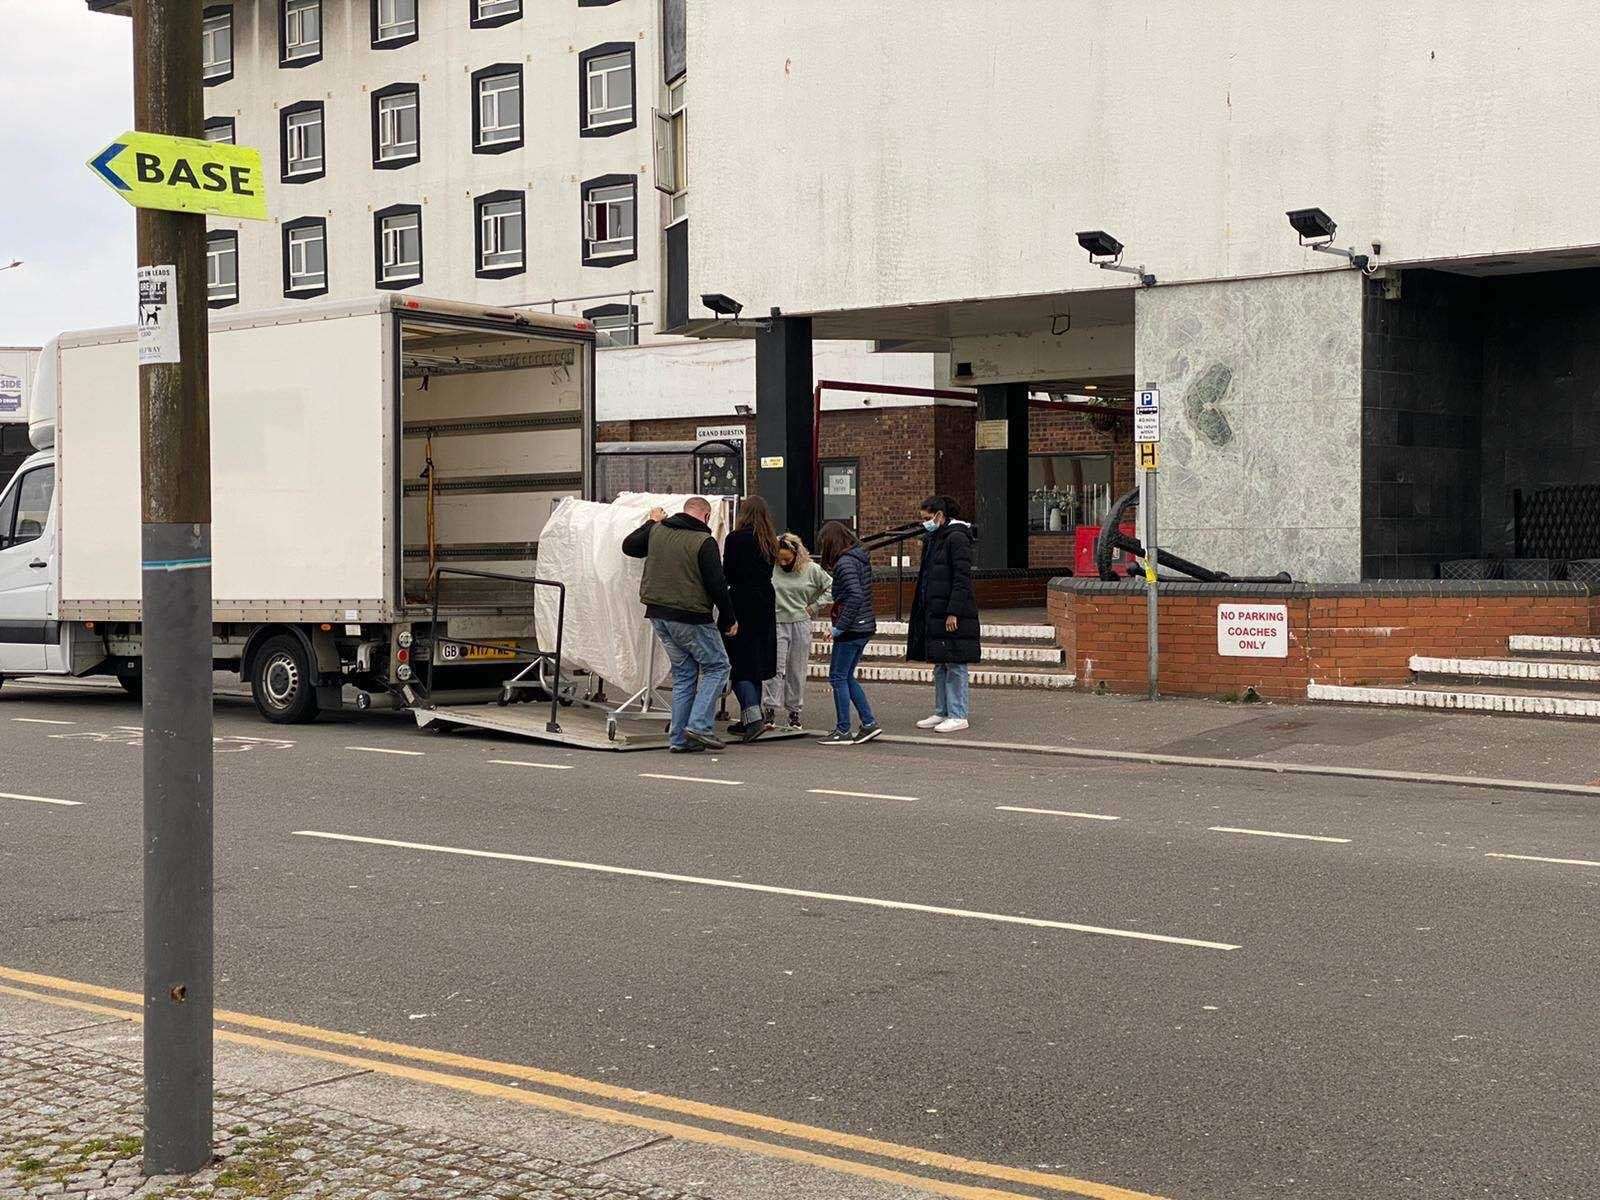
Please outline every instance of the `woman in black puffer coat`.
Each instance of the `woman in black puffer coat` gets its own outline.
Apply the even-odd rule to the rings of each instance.
[[[926,528],[916,588],[908,626],[907,659],[934,663],[935,714],[918,722],[918,727],[953,733],[968,728],[969,704],[969,664],[981,660],[980,620],[972,574],[973,533],[969,523],[959,519],[959,506],[950,497],[934,496],[923,501],[921,515]]]

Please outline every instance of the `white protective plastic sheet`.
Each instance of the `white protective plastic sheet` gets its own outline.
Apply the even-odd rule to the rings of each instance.
[[[611,504],[567,498],[556,507],[539,537],[537,576],[561,582],[567,586],[562,671],[585,669],[604,678],[614,703],[645,687],[654,635],[638,597],[644,562],[622,554],[622,540],[646,520],[651,509],[660,506],[670,515],[680,512],[689,495],[621,493]],[[541,648],[553,650],[557,623],[557,595],[554,589],[539,588],[536,612]],[[713,508],[711,526],[719,548],[728,529],[729,505],[709,496]],[[671,665],[658,646],[655,656],[655,685],[666,682]]]

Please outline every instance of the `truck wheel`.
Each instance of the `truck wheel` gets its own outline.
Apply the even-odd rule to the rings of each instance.
[[[118,675],[117,680],[124,690],[133,700],[142,702],[142,675]]]
[[[315,720],[318,713],[315,678],[303,645],[298,638],[288,634],[271,637],[259,649],[252,665],[250,682],[254,701],[259,712],[268,722],[284,724],[305,723]]]

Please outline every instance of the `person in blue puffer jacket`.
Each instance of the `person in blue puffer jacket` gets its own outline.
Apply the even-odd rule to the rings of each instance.
[[[835,730],[820,741],[824,745],[851,745],[865,743],[882,734],[866,696],[855,675],[867,645],[876,630],[872,591],[872,569],[867,554],[853,532],[840,521],[829,521],[818,534],[818,555],[824,569],[833,576],[832,651],[830,661],[829,682],[833,692],[837,717]],[[860,719],[860,727],[852,734],[849,721],[852,703]]]

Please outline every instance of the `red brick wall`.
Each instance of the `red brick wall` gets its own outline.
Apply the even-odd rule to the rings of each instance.
[[[1238,693],[1251,686],[1267,698],[1304,699],[1308,682],[1335,684],[1398,684],[1410,681],[1409,657],[1420,654],[1460,657],[1504,656],[1511,633],[1585,636],[1600,629],[1600,601],[1581,595],[1476,595],[1404,594],[1318,597],[1313,594],[1194,595],[1163,588],[1159,599],[1161,687],[1164,693],[1209,695]],[[1143,592],[1050,590],[1047,601],[1050,619],[1083,687],[1102,685],[1115,692],[1141,692],[1146,686],[1146,612]],[[1289,611],[1289,653],[1286,659],[1231,658],[1217,654],[1216,611],[1219,603],[1283,603]]]

